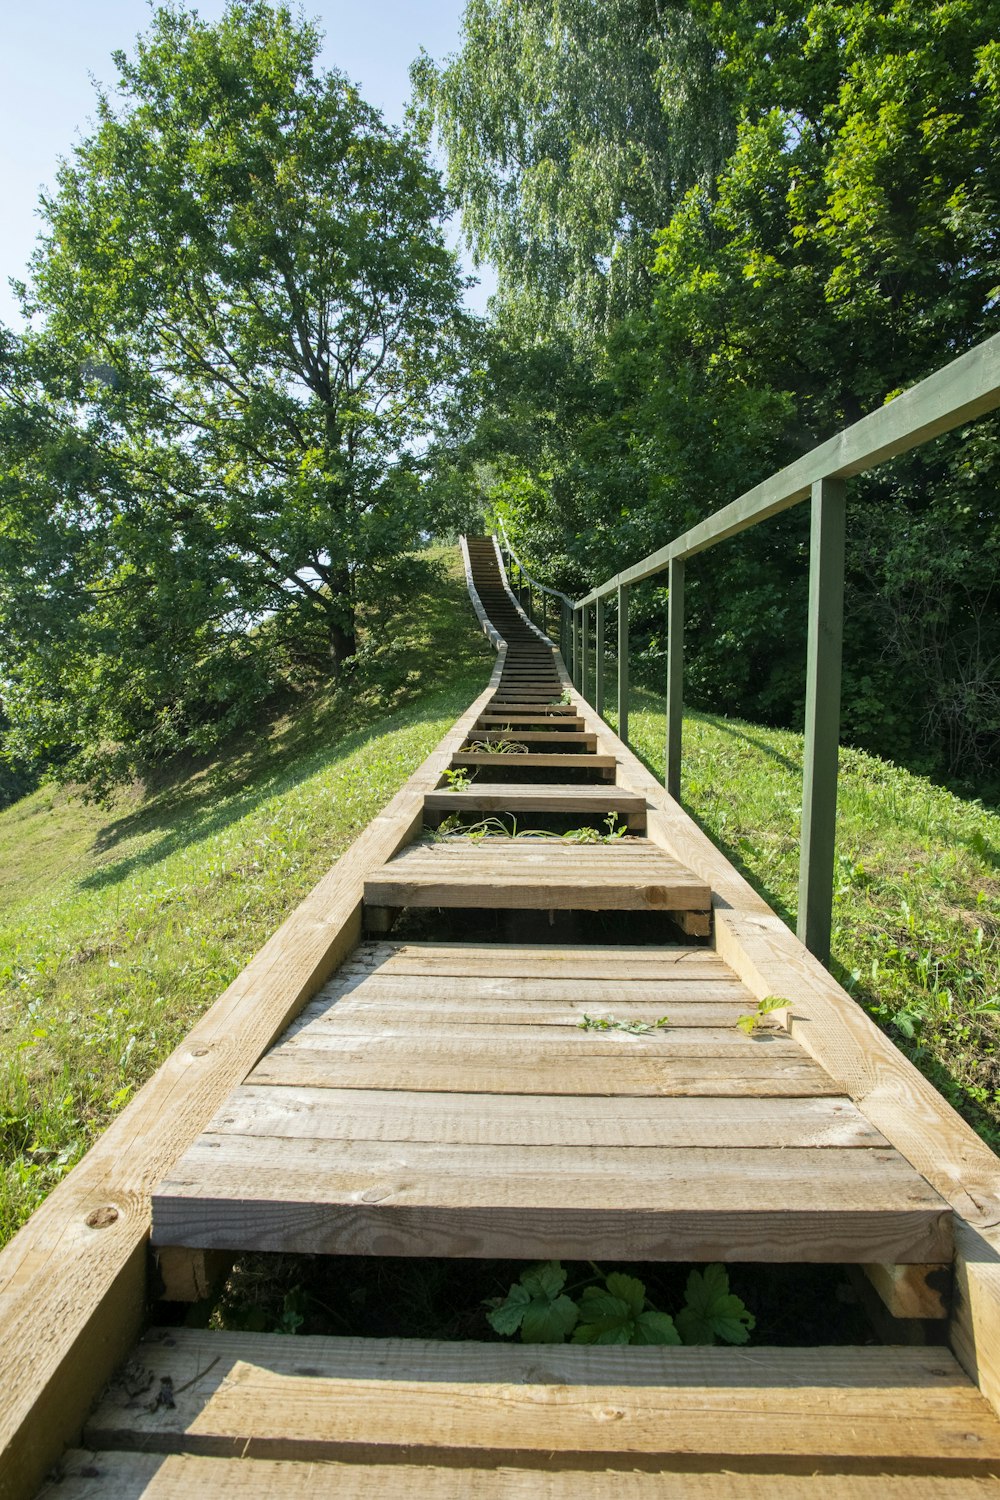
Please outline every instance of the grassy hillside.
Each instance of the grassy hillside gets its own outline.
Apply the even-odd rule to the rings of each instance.
[[[990,1143],[1000,1150],[1000,816],[975,801],[962,799],[928,781],[861,751],[841,750],[832,946],[834,974]],[[681,799],[716,843],[793,929],[796,913],[803,754],[803,737],[708,714],[685,717]],[[664,774],[665,716],[662,698],[638,691],[631,704],[630,737],[634,748],[657,775]]]
[[[49,786],[0,813],[0,1243],[7,1238],[337,857],[408,777],[487,681],[494,658],[472,615],[454,548],[437,559],[446,571],[441,589],[415,600],[406,632],[346,689],[294,710],[214,761],[175,776],[147,792],[136,788],[107,810],[86,804],[75,794]]]

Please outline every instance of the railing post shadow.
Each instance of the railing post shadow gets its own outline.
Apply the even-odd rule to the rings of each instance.
[[[628,745],[629,695],[629,659],[628,586],[618,586],[617,592],[618,614],[618,737],[624,744]]]
[[[829,961],[832,923],[832,894],[835,847],[839,734],[840,730],[846,506],[846,485],[843,479],[825,478],[812,485],[811,511],[804,762],[799,877],[797,936],[824,965]]]
[[[682,557],[670,559],[668,575],[668,655],[667,662],[665,786],[669,795],[679,802],[682,746],[684,637],[684,587],[685,563]]]

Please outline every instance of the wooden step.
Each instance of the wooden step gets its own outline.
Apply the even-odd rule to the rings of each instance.
[[[363,945],[228,1099],[153,1195],[153,1241],[159,1245],[360,1254],[655,1259],[943,1263],[950,1258],[950,1213],[940,1199],[785,1031],[749,1038],[734,1023],[753,1008],[750,994],[709,950],[380,943]],[[641,1034],[582,1026],[586,1016],[648,1023]]]
[[[564,746],[580,753],[585,750],[596,750],[597,736],[592,732],[561,729],[557,731],[545,730],[512,730],[508,733],[500,729],[477,730],[470,737],[470,745],[475,744],[489,745],[498,742],[514,742],[543,749],[547,747],[559,750]]]
[[[656,846],[639,839],[594,846],[502,837],[471,841],[459,839],[411,844],[365,881],[365,905],[379,907],[420,906],[507,909],[674,911],[708,912],[711,906],[710,888]]]
[[[850,1477],[846,1489],[807,1489],[808,1494],[895,1496],[896,1489],[864,1489],[866,1477],[881,1485],[892,1472],[988,1483],[1000,1460],[1000,1422],[952,1356],[944,1349],[835,1347],[826,1349],[566,1346],[271,1335],[171,1328],[150,1331],[138,1348],[130,1381],[111,1387],[86,1425],[84,1436],[99,1470],[112,1454],[132,1451],[201,1461],[201,1485],[211,1469],[250,1464],[303,1464],[403,1465],[416,1476],[418,1494],[576,1495],[743,1496],[742,1475],[765,1479],[769,1488],[751,1495],[800,1495],[802,1476]],[[384,1488],[326,1488],[324,1495],[399,1496],[409,1492],[399,1472]],[[419,1478],[440,1465],[466,1486],[440,1490]],[[515,1487],[482,1490],[483,1476],[524,1470]],[[561,1472],[575,1488],[549,1490],[546,1477]],[[299,1494],[279,1481],[273,1495]],[[133,1397],[141,1378],[147,1400]],[[215,1487],[180,1492],[216,1495]],[[782,1491],[781,1475],[797,1487]],[[655,1489],[633,1487],[654,1480]]]
[[[461,792],[445,788],[425,794],[424,810],[435,820],[450,813],[483,812],[489,813],[506,812],[519,816],[530,813],[584,814],[590,818],[601,818],[612,813],[618,815],[631,829],[644,830],[646,819],[646,803],[643,795],[624,788],[590,784],[542,785],[493,783],[474,781],[471,787]]]
[[[533,770],[538,769],[566,771],[571,769],[597,773],[604,779],[614,780],[617,764],[614,755],[530,752],[526,754],[503,754],[463,751],[453,755],[450,762],[451,768],[472,770],[503,769],[521,778],[530,777]]]
[[[400,1494],[419,1500],[603,1500],[608,1500],[610,1485],[617,1500],[994,1500],[997,1482],[991,1478],[906,1472],[887,1473],[884,1461],[876,1477],[856,1473],[774,1474],[691,1472],[642,1472],[635,1461],[625,1459],[620,1470],[612,1471],[603,1459],[587,1470],[576,1464],[565,1468],[531,1467],[531,1458],[518,1453],[485,1455],[490,1468],[482,1468],[479,1453],[469,1466],[440,1465],[434,1462],[302,1461],[200,1456],[183,1452],[165,1454],[125,1451],[94,1452],[75,1450],[61,1463],[58,1500],[241,1500],[385,1500]]]

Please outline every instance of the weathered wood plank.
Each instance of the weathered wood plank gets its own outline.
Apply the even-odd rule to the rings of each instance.
[[[848,1100],[833,1098],[608,1098],[592,1096],[538,1096],[279,1087],[247,1085],[235,1090],[207,1128],[212,1132],[271,1136],[282,1139],[424,1141],[478,1145],[648,1146],[753,1147],[886,1147],[885,1140]]]
[[[629,981],[705,977],[731,981],[735,975],[712,949],[682,945],[556,945],[507,943],[487,946],[474,943],[395,943],[362,943],[352,957],[351,964],[380,967],[384,973],[449,975],[475,977],[510,977]]]
[[[668,1468],[697,1456],[847,1458],[962,1463],[1000,1460],[1000,1424],[946,1351],[902,1349],[595,1349],[549,1346],[543,1350],[492,1344],[432,1344],[422,1341],[293,1338],[170,1330],[169,1343],[146,1340],[139,1353],[156,1389],[169,1376],[175,1404],[153,1410],[111,1391],[86,1426],[87,1442],[99,1448],[139,1447],[166,1452],[312,1460],[416,1449],[558,1455],[585,1453],[656,1455]]]
[[[780,1150],[486,1146],[368,1141],[297,1141],[293,1151],[284,1139],[205,1133],[187,1152],[153,1197],[153,1243],[322,1253],[698,1260],[849,1261],[926,1261],[950,1254],[949,1213],[899,1156],[884,1148]]]
[[[454,1046],[436,1045],[433,1054],[415,1055],[412,1040],[394,1041],[379,1048],[376,1056],[369,1055],[368,1047],[327,1049],[286,1047],[271,1052],[251,1071],[248,1081],[264,1084],[400,1089],[445,1092],[458,1086],[489,1093],[630,1096],[804,1097],[839,1097],[843,1091],[809,1059],[784,1056],[779,1067],[762,1050],[742,1060],[738,1073],[731,1067],[731,1057],[661,1057],[636,1054],[623,1048],[618,1055],[577,1057],[529,1046],[528,1057],[510,1058],[510,1043],[483,1046],[474,1038]]]
[[[385,1500],[394,1495],[412,1496],[416,1500],[598,1500],[606,1500],[611,1489],[617,1500],[806,1500],[988,1500],[997,1492],[994,1479],[956,1475],[885,1474],[871,1475],[822,1472],[810,1474],[732,1474],[731,1463],[723,1473],[672,1471],[666,1479],[660,1472],[641,1472],[630,1455],[623,1455],[621,1468],[613,1468],[603,1457],[588,1469],[577,1463],[567,1467],[526,1467],[518,1452],[491,1452],[488,1467],[430,1463],[307,1461],[206,1457],[181,1453],[93,1452],[76,1450],[66,1457],[57,1500],[227,1500]]]

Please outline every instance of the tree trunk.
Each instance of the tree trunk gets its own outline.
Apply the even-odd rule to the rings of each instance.
[[[331,622],[329,631],[330,653],[335,677],[339,676],[344,663],[350,658],[356,655],[357,642],[352,610],[350,626],[346,628],[338,622]]]

